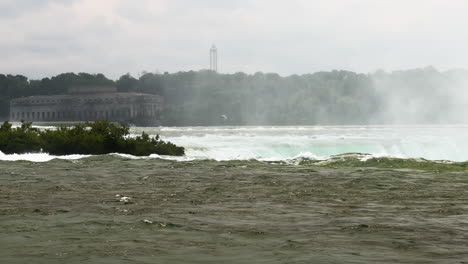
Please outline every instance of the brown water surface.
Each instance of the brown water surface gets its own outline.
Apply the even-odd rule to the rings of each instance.
[[[263,163],[254,161],[223,162],[209,161],[178,162],[153,159],[143,160],[125,159],[113,156],[99,156],[74,161],[56,160],[44,163],[20,162],[0,162],[0,263],[302,263],[468,263],[468,173],[458,170],[417,170],[413,168],[354,167],[326,167],[309,164],[296,165]],[[120,201],[122,196],[130,197],[127,203]]]

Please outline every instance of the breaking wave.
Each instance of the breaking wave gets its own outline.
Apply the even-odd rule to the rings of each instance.
[[[325,160],[337,155],[348,153],[365,153],[373,157],[422,158],[429,160],[440,160],[463,161],[468,160],[468,126],[426,126],[338,126],[268,127],[220,127],[154,128],[147,132],[151,134],[160,134],[163,138],[182,146],[186,147],[187,157],[195,159],[209,159],[222,161],[233,160],[248,160],[253,159],[265,161],[274,161],[302,159]]]
[[[159,134],[163,140],[167,140],[186,148],[186,157],[173,157],[154,155],[147,157],[139,157],[123,154],[109,154],[126,159],[167,159],[179,161],[208,160],[224,161],[239,160],[278,161],[294,162],[311,160],[316,161],[329,160],[346,153],[362,153],[359,159],[364,161],[373,158],[387,157],[405,159],[446,160],[459,162],[468,160],[468,126],[402,126],[398,127],[388,126],[316,126],[310,127],[184,127],[132,128],[132,134],[136,135],[144,131],[151,135]],[[46,153],[19,154],[7,155],[0,152],[0,160],[9,161],[15,161],[24,160],[36,162],[45,162],[55,159],[73,160],[89,157],[88,155],[51,156]]]
[[[75,160],[87,157],[90,157],[90,155],[74,155],[58,156],[50,155],[46,153],[35,153],[17,154],[13,154],[7,155],[0,151],[0,160],[3,161],[21,161],[42,162],[47,162],[55,159],[70,160]]]

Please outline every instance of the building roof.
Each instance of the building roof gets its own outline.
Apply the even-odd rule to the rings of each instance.
[[[117,93],[117,89],[115,87],[109,86],[75,86],[68,89],[68,94],[92,94],[111,93]]]

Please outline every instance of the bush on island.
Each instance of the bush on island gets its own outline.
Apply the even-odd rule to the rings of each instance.
[[[4,122],[0,129],[0,151],[6,154],[34,152],[45,152],[54,155],[87,154],[95,154],[120,153],[129,154],[137,156],[147,156],[151,154],[182,156],[185,152],[184,148],[177,146],[173,143],[160,140],[159,135],[152,137],[143,132],[141,136],[133,137],[129,137],[129,125],[117,125],[107,121],[98,121],[96,122],[88,122],[69,127],[61,127],[54,130],[41,130],[37,128],[33,128],[31,122],[22,122],[20,127],[13,128],[9,122]]]

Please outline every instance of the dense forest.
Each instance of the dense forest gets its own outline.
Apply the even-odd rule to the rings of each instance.
[[[381,70],[371,74],[359,74],[347,71],[333,71],[283,77],[273,73],[256,73],[251,75],[243,73],[222,74],[207,70],[161,74],[145,73],[138,78],[133,77],[129,74],[123,75],[117,80],[111,80],[100,74],[76,73],[66,73],[50,78],[32,80],[20,75],[0,75],[0,117],[7,119],[10,99],[27,96],[65,94],[69,87],[79,85],[112,85],[122,92],[140,92],[160,95],[164,97],[165,105],[161,123],[166,126],[244,125],[332,125],[379,124],[466,123],[463,114],[468,102],[467,86],[468,82],[468,71],[458,70],[441,72],[431,67],[425,68],[387,73]]]

